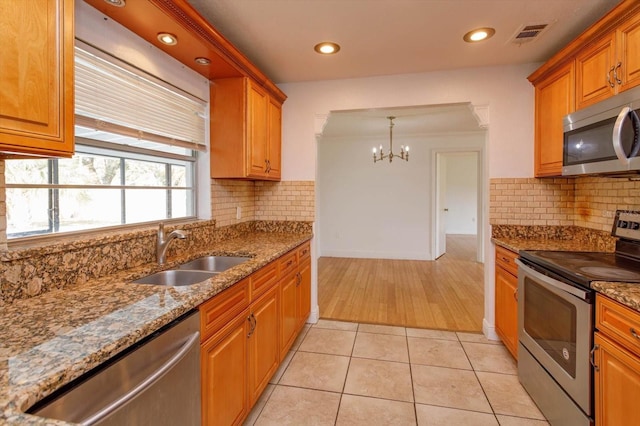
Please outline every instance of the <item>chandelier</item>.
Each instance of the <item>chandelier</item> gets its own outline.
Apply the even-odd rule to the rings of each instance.
[[[389,116],[386,118],[390,120],[389,131],[390,146],[388,154],[384,154],[382,144],[379,149],[380,151],[378,156],[377,154],[377,148],[373,147],[373,159],[374,163],[384,160],[385,158],[389,158],[389,162],[393,162],[392,161],[394,157],[398,157],[403,160],[408,161],[409,159],[409,147],[407,146],[401,145],[400,155],[393,154],[393,127],[394,125],[393,120],[397,117],[393,116]]]

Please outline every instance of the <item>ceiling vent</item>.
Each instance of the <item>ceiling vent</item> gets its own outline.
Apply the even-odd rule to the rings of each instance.
[[[549,27],[551,23],[540,23],[538,24],[529,24],[523,25],[516,31],[514,35],[510,41],[515,44],[522,44],[526,43],[531,42],[539,38]]]

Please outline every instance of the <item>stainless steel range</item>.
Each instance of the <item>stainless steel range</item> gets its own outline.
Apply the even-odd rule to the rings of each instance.
[[[590,287],[593,281],[640,282],[640,212],[616,211],[612,232],[613,237],[618,237],[615,253],[550,251],[520,251],[518,282],[518,322],[519,342],[518,373],[520,381],[552,425],[564,426],[583,425],[592,425],[594,416],[593,389],[593,371],[590,362],[590,352],[593,346],[595,291]]]

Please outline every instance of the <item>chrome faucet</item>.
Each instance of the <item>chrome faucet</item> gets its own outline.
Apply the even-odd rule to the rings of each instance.
[[[164,223],[160,223],[157,235],[157,248],[156,252],[157,258],[157,262],[161,265],[165,263],[166,257],[166,252],[170,242],[176,238],[181,239],[186,239],[186,233],[181,230],[175,230],[168,234],[165,240]]]

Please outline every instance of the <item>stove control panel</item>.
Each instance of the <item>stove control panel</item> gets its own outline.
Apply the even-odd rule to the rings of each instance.
[[[612,236],[628,239],[640,241],[640,211],[617,210],[614,221],[612,231]]]

